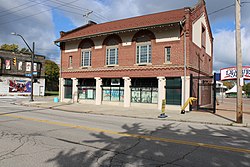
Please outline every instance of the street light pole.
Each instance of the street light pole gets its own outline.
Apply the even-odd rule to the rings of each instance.
[[[32,50],[26,41],[23,37],[23,36],[14,32],[10,34],[15,35],[21,37],[24,42],[30,51],[31,53],[31,96],[30,101],[34,101],[33,94],[33,87],[34,77],[33,72],[34,60],[34,56],[35,42],[33,42],[33,48]]]
[[[34,90],[33,92],[34,88],[33,90],[34,76],[33,72],[34,70],[34,56],[35,42],[33,42],[33,49],[32,47],[33,50],[31,60],[31,97],[30,101],[34,101],[33,94]]]

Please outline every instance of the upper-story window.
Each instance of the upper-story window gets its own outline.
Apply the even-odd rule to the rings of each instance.
[[[85,50],[82,50],[82,56],[81,61],[82,59],[81,63],[81,66],[86,67],[91,66],[91,50],[87,49],[83,49]]]
[[[69,56],[69,60],[68,67],[71,68],[72,66],[72,60],[73,62],[72,57],[73,56]]]
[[[121,40],[120,41],[120,37],[116,36],[110,36],[105,40],[106,50],[106,65],[109,66],[118,65],[118,50],[119,44]]]
[[[137,33],[135,35],[133,39],[136,43],[136,64],[148,64],[152,63],[152,48],[151,39],[153,39],[155,38],[154,34],[150,31],[146,30],[147,31],[140,31]]]
[[[118,65],[118,47],[114,46],[115,47],[107,47],[106,52],[106,65]]]
[[[151,43],[147,43],[149,42],[145,43],[139,43],[138,42],[136,52],[137,52],[136,56],[137,58],[137,64],[145,64],[150,63],[152,62],[151,55],[152,50],[151,47]]]
[[[92,50],[93,42],[90,39],[82,41],[80,48],[81,46],[81,64],[79,64],[83,67],[87,67],[91,66],[92,54]]]
[[[204,26],[202,26],[202,30],[201,39],[202,47],[205,48],[206,44],[206,30]]]
[[[168,63],[171,61],[171,47],[165,47],[165,62]]]

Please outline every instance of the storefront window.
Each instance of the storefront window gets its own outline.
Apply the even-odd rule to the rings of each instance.
[[[167,78],[166,81],[166,104],[175,105],[181,105],[181,99],[182,85],[181,78]]]
[[[79,94],[79,99],[90,99],[94,100],[95,98],[95,94],[96,90],[95,87],[91,87],[81,86],[82,87],[78,87],[78,92],[79,92],[78,96]]]
[[[131,102],[138,103],[158,103],[158,88],[148,87],[134,87],[132,88],[131,89]]]
[[[70,79],[65,79],[64,92],[64,98],[72,98],[72,80]]]
[[[131,95],[131,102],[138,103],[158,103],[158,87],[157,82],[158,82],[156,78],[137,78],[139,79],[134,79],[132,80]]]
[[[124,100],[124,83],[122,79],[104,79],[103,82],[103,88],[102,86],[103,92],[102,91],[103,96],[103,101],[119,101],[123,102]]]
[[[78,92],[78,97],[79,99],[83,99],[94,100],[95,98],[96,92],[95,79],[79,79]]]

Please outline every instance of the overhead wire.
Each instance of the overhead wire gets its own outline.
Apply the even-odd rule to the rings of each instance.
[[[0,15],[0,17],[3,17],[8,15],[13,14],[28,8],[27,9],[31,7],[38,5],[38,4],[41,4],[42,2],[36,2],[35,4],[32,5],[30,5],[15,11],[12,11],[12,12],[8,12],[9,13],[3,14],[3,15]],[[49,0],[45,0],[45,2]],[[35,2],[35,1],[31,1],[31,2]],[[43,1],[44,2],[44,1]]]
[[[26,6],[26,7],[20,9],[7,14],[1,15],[0,16],[1,17],[11,14],[16,13],[25,9],[32,7],[36,5],[42,5],[50,7],[50,9],[44,10],[37,13],[21,17],[21,18],[12,19],[12,20],[0,23],[0,25],[6,24],[14,22],[23,20],[27,18],[35,16],[40,14],[54,9],[63,11],[74,14],[83,16],[83,13],[80,13],[60,8],[63,7],[67,7],[69,8],[78,10],[82,12],[91,11],[91,10],[86,8],[82,8],[73,4],[71,4],[75,2],[80,0],[76,0],[69,2],[65,3],[58,1],[54,0],[50,0],[51,4],[52,3],[60,4],[58,6],[54,6],[45,4],[43,0],[43,2],[40,2],[29,0],[31,2],[36,4]],[[106,20],[109,21],[108,19],[101,15],[93,11],[94,16],[102,20]],[[14,8],[18,8],[21,6],[25,6],[25,4],[27,5],[27,3],[8,9],[10,10]],[[91,17],[88,17],[93,20],[95,20]],[[45,0],[47,1],[49,0]],[[7,9],[6,11],[8,11]]]
[[[1,11],[0,12],[1,13],[7,12],[12,10],[13,9],[20,8],[18,7],[24,6],[28,4],[30,4],[30,2],[25,2],[27,3],[24,3],[20,5],[14,7]]]
[[[80,7],[76,5],[72,4],[69,4],[65,6],[72,8],[73,9],[81,10],[85,10],[86,12],[93,11],[93,14],[100,18],[105,20],[110,21],[109,19],[98,13],[92,10],[86,8]],[[62,2],[58,0],[49,0],[54,3],[58,3],[61,4]]]
[[[87,12],[85,13],[92,11],[93,11],[93,13],[95,16],[96,17],[102,20],[111,21],[109,19],[98,13],[93,10],[87,9],[88,8],[83,8],[73,4],[69,4],[64,7],[70,7],[68,8],[75,9],[81,11],[85,12],[83,11]],[[63,2],[56,0],[50,0],[50,2],[58,4],[62,4]]]
[[[208,15],[212,15],[216,13],[220,12],[229,8],[235,6],[235,3],[232,4],[227,6],[214,11],[210,13],[208,13]]]
[[[235,3],[232,4],[227,6],[214,11],[210,13],[207,14],[210,15],[211,15],[219,12],[227,9],[231,7],[235,6]],[[245,1],[241,2],[241,4],[246,4],[250,3],[250,1]]]
[[[7,24],[13,22],[19,21],[24,19],[38,15],[45,12],[53,10],[53,8],[52,8],[46,10],[44,10],[34,14],[25,16],[20,18],[14,19],[13,20],[0,23],[0,25]],[[80,0],[76,0],[72,1],[64,4],[69,4]],[[64,6],[62,5],[55,7],[54,8],[59,8],[60,6]]]

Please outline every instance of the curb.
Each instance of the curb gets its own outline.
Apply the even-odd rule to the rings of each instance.
[[[94,111],[83,111],[81,112],[72,110],[62,109],[56,108],[52,106],[48,106],[48,107],[30,104],[17,103],[13,103],[11,104],[24,106],[31,107],[35,107],[47,109],[56,110],[67,112],[76,113],[90,114],[97,115],[101,115],[114,116],[118,117],[133,118],[145,119],[152,120],[162,120],[178,122],[184,122],[195,123],[207,125],[220,125],[224,126],[239,127],[250,128],[250,124],[249,126],[247,123],[240,124],[234,123],[219,123],[209,122],[195,121],[189,120],[175,119],[169,118],[171,117],[162,118],[154,117],[156,118],[143,117],[133,116],[123,115],[119,115],[104,113],[106,114],[101,113],[97,113]]]

